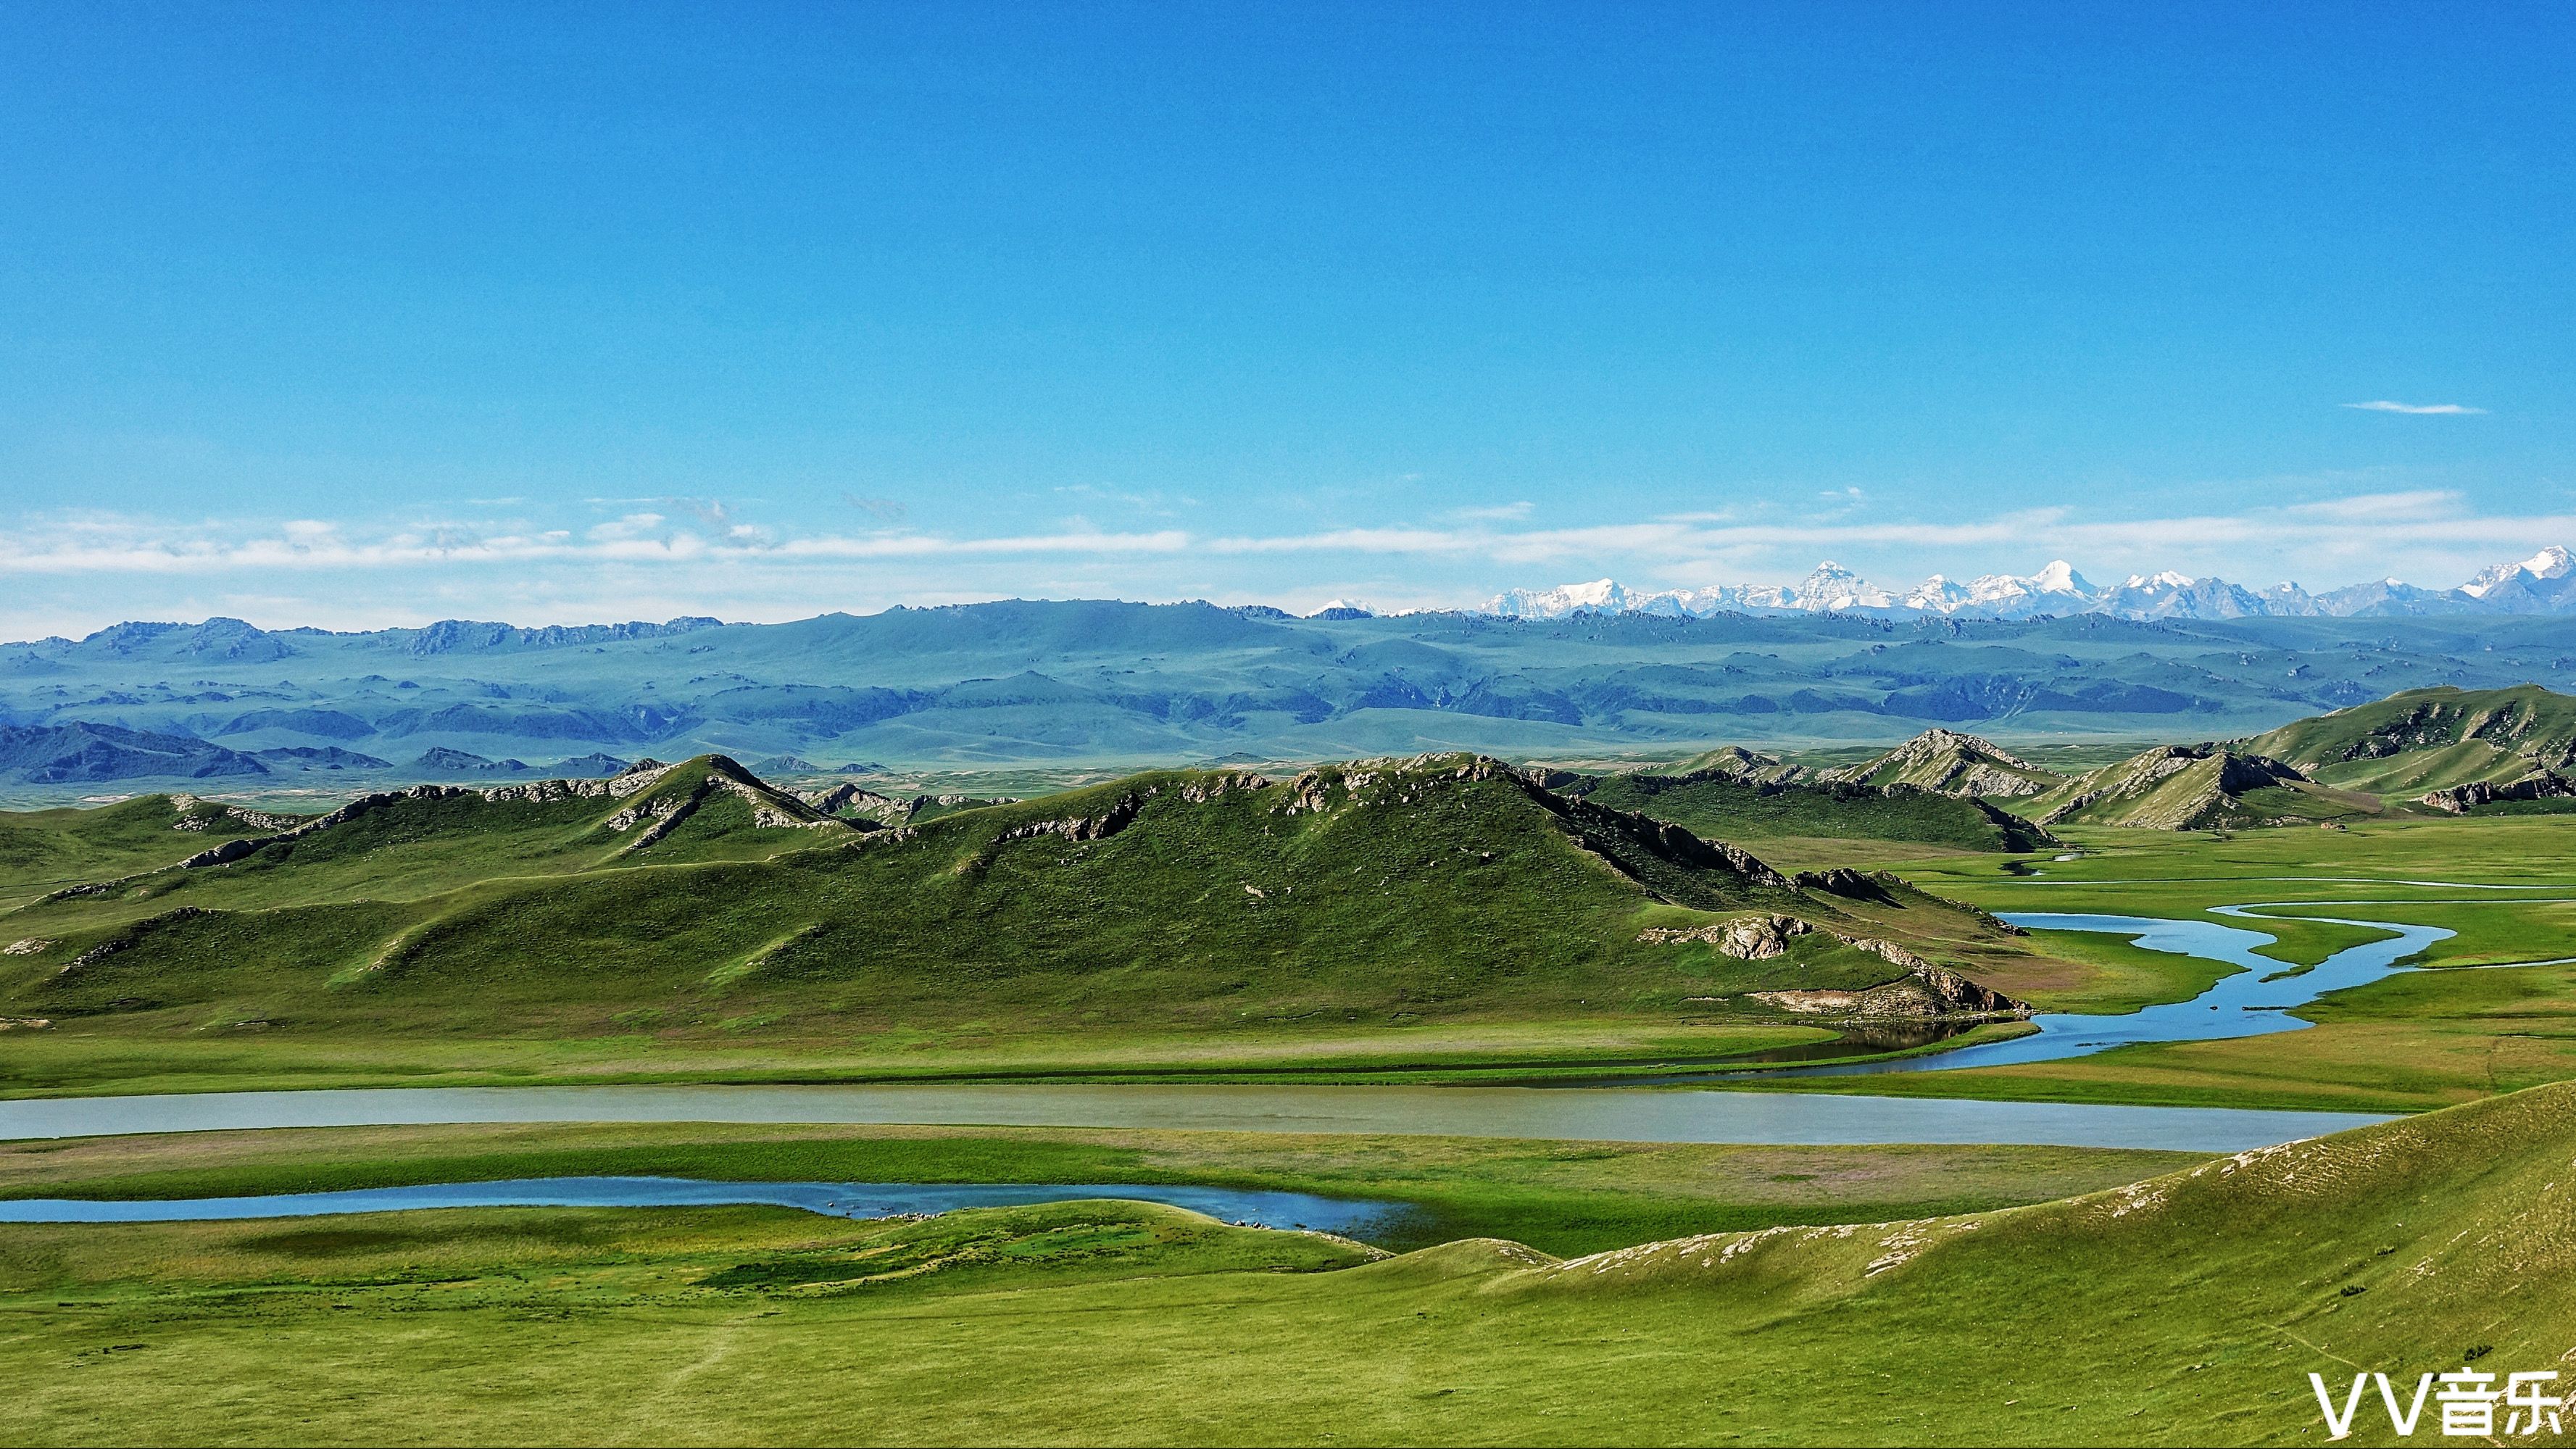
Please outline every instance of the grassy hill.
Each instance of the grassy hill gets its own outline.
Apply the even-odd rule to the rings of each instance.
[[[2103,825],[2176,830],[2325,822],[2378,814],[2382,806],[2369,796],[2322,786],[2280,761],[2217,744],[2158,747],[2064,783],[2015,805],[2043,825]]]
[[[15,1390],[0,1407],[0,1432],[15,1441],[161,1442],[219,1412],[251,1422],[291,1422],[327,1403],[334,1432],[361,1441],[968,1441],[1275,1442],[1322,1432],[1361,1442],[1714,1442],[1751,1433],[1773,1443],[2322,1443],[2313,1372],[2340,1398],[2357,1372],[2386,1372],[2404,1401],[2421,1373],[2558,1371],[2576,1331],[2576,1088],[2556,1085],[2331,1137],[2238,1155],[2054,1203],[1967,1215],[1714,1233],[1561,1259],[1511,1241],[1472,1238],[1389,1258],[1319,1238],[1236,1229],[1168,1209],[1107,1201],[958,1213],[921,1222],[839,1223],[769,1210],[486,1211],[275,1222],[9,1228],[0,1260],[0,1303],[24,1328],[0,1345]],[[1620,1155],[1617,1144],[1512,1144],[1516,1166]],[[2352,1442],[2398,1443],[2372,1390]],[[1310,1138],[1309,1156],[1362,1145]]]
[[[2015,797],[2041,794],[2063,782],[2063,778],[1976,736],[1935,727],[1870,761],[1822,773],[1822,781],[1881,787],[1903,786],[1938,794],[1966,797]]]
[[[1726,760],[1715,767],[1678,773],[1622,772],[1575,785],[1586,800],[1677,824],[1705,837],[1752,841],[1783,839],[1879,840],[1981,851],[2027,851],[2054,845],[2046,830],[1977,799],[1936,793],[1909,785],[1885,786],[1834,781],[1749,778]]]
[[[2469,691],[2449,686],[2405,691],[2382,700],[2287,724],[2249,741],[2248,749],[2289,762],[2322,783],[2387,795],[2413,796],[2475,783],[2503,786],[2560,774],[2576,763],[2576,698],[2531,685]]]
[[[1280,780],[1243,772],[1159,771],[1044,799],[956,810],[897,828],[860,829],[713,756],[612,778],[497,787],[416,786],[281,829],[231,817],[221,840],[180,828],[182,809],[166,797],[0,822],[0,838],[68,843],[23,852],[48,883],[85,864],[109,867],[22,905],[0,920],[0,1010],[70,1028],[177,1034],[249,1025],[270,1033],[551,1035],[613,1032],[872,1031],[973,1024],[1050,1032],[1654,1015],[1752,1021],[1783,1018],[1753,991],[1865,991],[2028,952],[1987,918],[1885,880],[1851,875],[1787,878],[1741,850],[1642,815],[1543,789],[1492,759],[1443,756],[1325,767]],[[1732,957],[1708,933],[1744,914],[1812,925],[1775,958]],[[1847,940],[1894,941],[1901,951],[1850,948]]]

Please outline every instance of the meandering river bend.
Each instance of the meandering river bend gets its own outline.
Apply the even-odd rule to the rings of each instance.
[[[1625,1088],[989,1083],[924,1085],[772,1086],[689,1085],[408,1088],[221,1093],[0,1101],[0,1140],[291,1127],[554,1122],[837,1123],[1118,1128],[1280,1133],[1446,1135],[1572,1140],[1827,1145],[1994,1143],[2224,1152],[2241,1150],[2388,1120],[2376,1114]],[[2032,1035],[1931,1054],[1878,1061],[1770,1069],[1763,1076],[1917,1072],[2061,1059],[2133,1044],[2249,1036],[2306,1027],[2289,1009],[2407,968],[2396,963],[2453,933],[2443,928],[2361,919],[2340,922],[2391,934],[2344,949],[2306,972],[2254,953],[2272,937],[2217,921],[2071,913],[2008,913],[2004,919],[2023,927],[2129,934],[2141,948],[2196,956],[2237,968],[2194,999],[2119,1016],[2042,1013]],[[2258,921],[2257,906],[2231,906],[2220,913]]]

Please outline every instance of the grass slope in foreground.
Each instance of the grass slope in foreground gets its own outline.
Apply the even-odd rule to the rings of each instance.
[[[0,1230],[0,1359],[14,1390],[0,1405],[0,1437],[53,1442],[528,1440],[1276,1443],[1330,1437],[1362,1442],[2273,1443],[2323,1437],[2305,1375],[2384,1371],[2400,1383],[2471,1360],[2497,1374],[2559,1366],[2576,1337],[2576,1088],[2558,1086],[2232,1159],[2067,1201],[1965,1217],[1715,1234],[1563,1261],[1510,1241],[1466,1240],[1383,1261],[1329,1240],[1237,1230],[1163,1209],[1084,1203],[870,1226],[744,1209],[669,1214],[495,1211],[276,1223]],[[2386,1426],[2364,1415],[2355,1442],[2389,1442]]]
[[[0,918],[0,1008],[42,1042],[0,1065],[16,1090],[100,1089],[99,1062],[162,1078],[213,1062],[313,1083],[342,1079],[338,1043],[378,1043],[403,1070],[449,1071],[496,1042],[637,1042],[614,1073],[684,1075],[691,1047],[765,1047],[775,1076],[801,1051],[875,1046],[881,1075],[973,1069],[966,1056],[1089,1041],[1095,1064],[1147,1068],[1137,1036],[1270,1046],[1339,1036],[1338,1054],[1383,1062],[1406,1055],[1406,1035],[1535,1022],[1618,1027],[1616,1051],[1731,1050],[1816,1037],[1813,1019],[1755,992],[1869,992],[1901,1009],[1953,1009],[1957,977],[2028,958],[2029,946],[1985,917],[1880,876],[1784,876],[1743,851],[1642,816],[1557,794],[1486,758],[1441,756],[1320,768],[1283,781],[1240,772],[1166,772],[872,832],[824,815],[718,756],[598,782],[404,791],[301,827],[217,842],[174,829],[170,856],[202,850],[195,863],[64,886]],[[1722,950],[1716,928],[1744,915],[1793,918],[1815,927],[1761,960]],[[172,805],[164,799],[79,818],[17,821],[85,841]],[[86,844],[45,858],[132,860]]]

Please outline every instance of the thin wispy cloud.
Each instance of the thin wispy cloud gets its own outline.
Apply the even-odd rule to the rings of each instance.
[[[2383,399],[2342,404],[2347,409],[2410,415],[2480,415],[2486,413],[2486,409],[2454,403],[2428,404],[2421,405]]]
[[[2463,494],[2439,489],[2383,489],[2306,502],[2116,518],[2055,506],[1936,521],[1817,510],[1802,516],[1669,515],[1534,528],[1515,515],[1224,534],[1174,527],[1123,529],[1079,519],[979,536],[906,527],[798,528],[637,509],[567,527],[468,513],[394,519],[171,519],[101,513],[23,517],[0,531],[0,639],[74,624],[255,609],[266,623],[362,627],[456,615],[562,622],[698,611],[771,618],[979,597],[1229,598],[1291,602],[1334,596],[1470,605],[1505,587],[1604,575],[1655,588],[1790,582],[1827,557],[1845,561],[1881,583],[1902,586],[1933,572],[2023,571],[2062,556],[2097,576],[2169,568],[2239,580],[2295,577],[2325,587],[2396,573],[2438,588],[2545,541],[2576,541],[2576,508],[2554,501],[2512,514],[2479,513]]]
[[[1516,501],[1492,506],[1460,508],[1450,511],[1448,517],[1462,521],[1481,521],[1514,522],[1524,520],[1533,513],[1534,505],[1531,501]]]

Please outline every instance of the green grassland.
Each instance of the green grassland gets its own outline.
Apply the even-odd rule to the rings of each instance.
[[[715,1076],[897,1077],[1029,1070],[1154,1071],[1248,1069],[1524,1068],[1644,1056],[1649,1064],[1815,1039],[1817,1028],[1747,998],[1757,989],[1867,987],[1905,974],[1883,957],[1832,946],[1833,934],[1888,939],[1974,977],[2029,961],[2029,941],[1892,878],[1793,883],[1747,856],[1647,818],[1540,789],[1491,761],[1451,756],[1323,768],[1283,781],[1231,772],[1163,772],[875,832],[818,816],[718,758],[688,762],[625,794],[511,798],[428,790],[381,802],[328,829],[239,846],[241,858],[191,869],[143,869],[127,839],[169,801],[148,798],[84,817],[16,817],[129,870],[21,905],[0,922],[0,1006],[20,1028],[0,1062],[10,1091],[333,1081]],[[1793,914],[1825,928],[1787,958],[1741,961],[1702,941],[1640,939],[1750,911]],[[162,864],[205,846],[202,834],[165,831]]]
[[[10,1228],[0,1234],[0,1438],[53,1442],[818,1442],[1536,1442],[2275,1443],[2322,1437],[2305,1374],[2383,1370],[2402,1383],[2470,1360],[2499,1373],[2556,1365],[2576,1336],[2576,1087],[2550,1087],[2358,1132],[2215,1161],[2063,1201],[1963,1216],[1705,1234],[1566,1260],[1502,1239],[1468,1239],[1388,1259],[1331,1238],[1236,1229],[1165,1208],[1087,1202],[860,1225],[754,1208],[650,1213],[494,1210],[252,1223]],[[2355,1443],[2388,1442],[2386,1425],[2364,1415]]]
[[[186,1197],[558,1175],[930,1182],[1135,1182],[1291,1189],[1406,1204],[1372,1244],[1250,1229],[1139,1203],[1074,1203],[862,1224],[771,1209],[441,1211],[222,1224],[0,1227],[0,1442],[623,1442],[2313,1442],[2323,1435],[2304,1375],[2562,1367],[2576,1331],[2576,913],[2576,834],[2549,814],[2343,810],[2349,829],[2054,826],[2059,841],[1989,836],[1991,806],[1912,792],[1771,791],[1630,774],[1577,793],[1460,756],[1324,768],[1289,779],[1166,770],[874,832],[820,817],[719,760],[695,760],[619,795],[418,793],[208,868],[167,870],[181,856],[276,829],[161,797],[0,823],[0,1094],[559,1081],[1027,1078],[1534,1082],[1609,1079],[1830,1035],[1739,999],[1758,988],[1871,985],[1889,965],[1837,936],[1887,938],[2046,1010],[2119,1012],[2196,995],[2224,968],[2095,932],[2006,933],[1986,912],[2107,912],[2178,918],[2253,904],[2283,974],[2382,933],[2328,916],[2449,927],[2413,971],[2300,1008],[2308,1030],[2009,1067],[1746,1083],[1769,1090],[2424,1111],[2386,1126],[2229,1158],[2030,1147],[1749,1147],[1121,1130],[570,1124],[264,1131],[0,1144],[0,1196]],[[1758,962],[1645,932],[1787,913],[1825,928]],[[2323,792],[2257,787],[2227,819],[2293,815]],[[1772,865],[1894,871],[1787,879],[1710,841],[1742,838]]]
[[[2332,995],[2297,1012],[2313,1029],[2256,1038],[2132,1047],[2061,1062],[1867,1079],[1869,1092],[2228,1105],[2252,1104],[2414,1110],[2576,1076],[2576,965],[2508,965],[2576,956],[2576,834],[2551,817],[2387,818],[2336,830],[2290,827],[2210,833],[2060,827],[2081,858],[1998,863],[1961,857],[1917,860],[1902,868],[1924,887],[1993,911],[2075,911],[2190,918],[2214,906],[2273,902],[2262,920],[2211,917],[2279,937],[2265,952],[2296,968],[2380,933],[2312,918],[2377,919],[2446,927],[2458,933],[2431,946],[2416,964],[2431,967]],[[1990,984],[2052,1010],[2102,1010],[2188,998],[2209,980],[2210,963],[2142,950],[2100,933],[2040,932],[2046,947],[2025,975],[1999,962]],[[1809,1082],[1802,1089],[1853,1090],[1851,1083]]]
[[[2190,1154],[2007,1145],[1842,1147],[1619,1143],[1179,1131],[669,1124],[480,1125],[279,1130],[0,1144],[0,1198],[71,1196],[128,1199],[245,1195],[553,1176],[659,1175],[723,1181],[1106,1182],[1255,1187],[1401,1202],[1411,1210],[1372,1241],[1408,1249],[1475,1235],[1506,1237],[1567,1255],[1710,1231],[1951,1214],[2043,1201],[2137,1180],[2199,1160]]]
[[[1743,999],[1753,989],[1868,986],[1894,969],[1821,933],[1768,962],[1725,958],[1704,942],[1639,939],[1749,910],[1794,913],[1844,935],[1891,939],[2043,1010],[2124,1011],[2197,994],[2219,968],[2093,933],[2003,934],[1981,910],[2056,910],[2188,916],[2214,905],[2272,901],[2268,953],[2294,970],[2375,933],[2306,916],[2384,917],[2453,928],[2425,964],[2493,966],[2576,954],[2576,846],[2549,815],[2385,816],[2344,828],[2182,831],[2066,826],[2066,849],[2006,852],[1911,840],[1882,815],[1992,808],[1911,792],[1851,801],[1840,862],[1899,874],[1789,883],[1693,838],[1726,822],[1686,811],[1714,782],[1667,787],[1618,776],[1576,799],[1464,756],[1322,769],[1289,781],[1222,772],[1162,772],[878,832],[812,816],[790,799],[725,785],[722,762],[691,761],[630,795],[502,800],[427,791],[209,869],[160,868],[249,828],[155,796],[100,810],[0,817],[23,878],[0,935],[0,1090],[14,1095],[289,1086],[683,1080],[820,1081],[1072,1076],[1145,1080],[1542,1081],[1653,1074],[1830,1035]],[[1867,1091],[2211,1104],[2418,1109],[2576,1075],[2571,968],[2537,966],[2386,981],[2303,1009],[2317,1029],[2242,1041],[2131,1048],[2077,1061],[1868,1079]],[[1693,832],[1671,837],[1622,792]],[[67,878],[106,888],[52,899]]]

